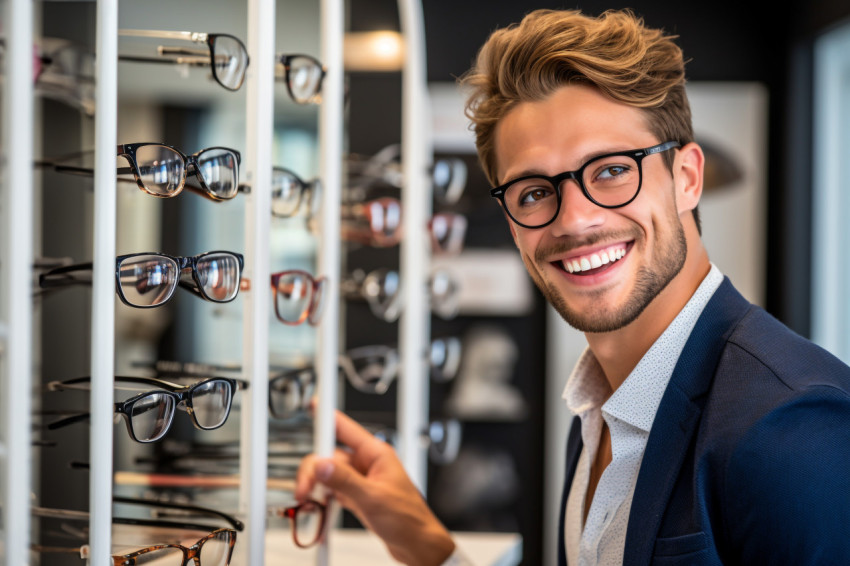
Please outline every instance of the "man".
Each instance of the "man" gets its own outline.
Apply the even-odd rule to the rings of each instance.
[[[564,398],[576,416],[570,433],[561,527],[561,564],[850,564],[850,368],[744,300],[710,261],[700,238],[697,208],[702,191],[704,155],[693,139],[681,51],[669,36],[646,27],[629,12],[610,12],[593,19],[571,11],[536,11],[517,25],[494,33],[479,53],[476,66],[463,80],[473,89],[467,112],[474,123],[480,160],[494,187],[529,275],[566,321],[585,333],[589,345],[567,382]],[[306,459],[299,473],[297,495],[304,498],[317,481],[331,487],[339,500],[384,540],[393,556],[407,564],[463,563],[446,531],[427,508],[390,450],[346,417],[338,417],[338,438],[351,449],[330,460]]]

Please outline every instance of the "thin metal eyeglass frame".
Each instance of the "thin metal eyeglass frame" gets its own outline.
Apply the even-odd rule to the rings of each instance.
[[[621,208],[631,203],[639,195],[642,184],[642,167],[641,163],[644,157],[680,147],[680,143],[676,141],[668,141],[648,148],[614,152],[597,156],[589,160],[576,170],[564,172],[554,176],[548,176],[540,174],[528,175],[513,179],[501,185],[490,190],[490,196],[500,201],[504,210],[513,222],[522,227],[530,229],[542,228],[554,222],[559,213],[562,200],[561,184],[565,181],[570,179],[576,182],[585,197],[593,203],[602,208],[609,209]],[[638,186],[633,195],[626,202],[615,205],[604,205],[593,198],[585,186],[582,178],[584,170],[590,165],[599,160],[617,156],[623,156],[633,158],[637,165],[639,177]],[[510,186],[518,182],[533,178],[543,179],[552,184],[556,191],[557,205],[552,218],[546,222],[536,225],[523,224],[512,215],[505,201],[505,195]]]

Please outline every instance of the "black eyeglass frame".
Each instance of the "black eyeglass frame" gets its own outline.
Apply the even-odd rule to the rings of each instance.
[[[214,430],[224,425],[229,417],[235,393],[239,388],[238,379],[223,377],[211,377],[186,386],[182,386],[153,378],[126,376],[116,376],[114,381],[120,381],[153,385],[161,388],[142,392],[128,399],[114,404],[114,413],[122,416],[129,435],[134,441],[144,444],[157,442],[163,438],[171,428],[173,418],[180,403],[185,401],[187,412],[190,416],[194,426],[200,430]],[[162,394],[172,397],[175,401],[167,423],[159,435],[155,438],[144,440],[137,436],[133,427],[131,414],[135,403],[152,394]],[[198,388],[211,382],[226,382],[230,388],[229,395],[229,401],[224,415],[219,424],[209,427],[201,425],[195,414],[192,399],[194,391]],[[90,418],[90,413],[79,413],[48,424],[48,430],[55,430]],[[85,376],[60,382],[52,382],[48,384],[48,389],[56,391],[92,381],[90,377]]]
[[[209,297],[205,294],[197,273],[197,264],[200,259],[213,254],[228,254],[236,258],[239,265],[239,277],[241,282],[244,266],[244,256],[239,253],[221,250],[202,253],[195,256],[177,256],[156,252],[146,252],[122,255],[116,257],[115,273],[116,277],[116,292],[123,303],[129,307],[145,309],[159,307],[170,301],[177,286],[186,289],[207,301],[218,303],[225,303],[233,301],[238,295],[239,286],[231,299],[219,300]],[[176,263],[178,268],[177,283],[166,298],[160,302],[152,305],[139,305],[131,303],[127,300],[121,288],[121,268],[122,262],[130,258],[140,256],[158,256],[170,259]],[[91,281],[75,279],[69,275],[77,271],[93,270],[93,262],[86,262],[56,268],[44,273],[39,276],[39,287],[44,288],[50,288],[76,284],[90,284]],[[192,277],[194,285],[184,280],[182,276],[183,271],[191,266]]]
[[[139,188],[146,193],[159,198],[170,198],[178,195],[185,187],[196,188],[186,184],[191,168],[198,180],[203,196],[215,201],[226,201],[235,197],[239,191],[239,167],[241,163],[241,155],[239,151],[221,146],[215,146],[202,149],[190,155],[185,154],[179,149],[168,144],[153,142],[139,142],[141,143],[118,144],[116,156],[125,157],[130,164],[130,168],[117,168],[117,175],[132,173]],[[181,156],[184,162],[183,173],[180,185],[173,191],[167,195],[158,194],[151,191],[144,185],[140,169],[136,157],[138,148],[148,146],[159,146],[167,148]],[[222,197],[211,190],[203,178],[197,157],[202,153],[213,150],[227,151],[235,155],[236,159],[234,191],[232,197]]]
[[[320,94],[327,71],[323,64],[316,58],[305,54],[281,54],[277,56],[277,61],[284,67],[284,77],[288,93],[293,101],[299,104],[309,104],[315,100]],[[290,71],[291,67],[290,62],[296,58],[305,58],[315,65],[321,72],[317,84],[316,90],[308,99],[303,101],[298,99],[294,94],[291,85]]]
[[[209,51],[209,61],[202,63],[183,60],[179,58],[159,58],[119,54],[118,59],[123,61],[175,64],[188,64],[196,66],[209,64],[214,80],[225,89],[232,92],[238,91],[244,83],[245,76],[251,61],[244,43],[238,38],[230,34],[220,33],[187,32],[177,31],[135,30],[121,29],[118,34],[123,36],[181,40],[206,45]],[[236,86],[232,87],[225,84],[217,74],[215,56],[215,41],[221,37],[225,37],[236,41],[243,51],[245,58],[245,67]],[[160,49],[162,56],[169,57],[183,54],[192,56],[196,53],[180,48],[165,47]]]
[[[559,213],[562,200],[561,186],[564,181],[571,179],[575,181],[586,198],[601,208],[610,209],[621,208],[633,202],[640,192],[642,185],[642,170],[641,161],[647,156],[664,152],[682,146],[678,141],[669,141],[647,148],[614,152],[597,156],[587,161],[577,170],[564,172],[554,176],[548,176],[541,174],[528,175],[513,179],[501,185],[490,190],[490,196],[500,201],[503,209],[514,223],[524,228],[533,229],[542,228],[554,222]],[[588,166],[599,160],[617,156],[624,156],[634,159],[637,165],[639,180],[634,195],[625,202],[617,205],[604,205],[593,198],[585,186],[583,180],[583,172]],[[552,218],[546,222],[538,225],[527,225],[517,220],[511,213],[505,201],[505,195],[510,186],[518,182],[534,178],[543,179],[552,184],[556,191],[557,205]]]

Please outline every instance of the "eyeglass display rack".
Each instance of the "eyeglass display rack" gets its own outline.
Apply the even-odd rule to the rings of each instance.
[[[33,162],[36,144],[32,72],[34,35],[40,5],[26,0],[5,0],[2,5],[6,43],[2,123],[2,255],[0,261],[0,380],[2,387],[0,437],[0,477],[2,481],[2,562],[8,564],[29,564],[33,528],[30,511],[34,469],[32,391],[38,387],[36,358],[41,349],[34,338],[33,261],[39,255],[36,216],[37,191],[19,190],[36,184],[32,168],[10,165]],[[264,564],[265,533],[266,497],[268,431],[267,411],[269,347],[267,322],[270,303],[259,282],[268,279],[271,141],[273,118],[274,0],[248,0],[248,44],[251,59],[246,86],[246,153],[242,169],[254,187],[246,203],[245,274],[255,282],[253,291],[243,297],[243,370],[252,387],[242,393],[240,512],[248,526],[239,539],[237,564]],[[118,0],[100,0],[92,3],[95,16],[96,87],[93,223],[82,229],[93,234],[89,364],[91,372],[89,461],[90,563],[107,563],[111,554],[113,463],[113,403],[115,352],[114,264],[117,228],[115,158],[118,92],[117,63]],[[324,81],[319,133],[324,200],[320,221],[318,271],[329,279],[327,308],[318,341],[319,395],[314,421],[315,452],[329,456],[334,449],[333,412],[336,407],[338,327],[331,322],[338,318],[340,263],[339,209],[343,136],[343,68],[344,6],[340,0],[321,1],[321,57],[328,71]],[[398,410],[399,452],[414,481],[424,490],[424,452],[418,439],[427,413],[426,368],[419,353],[428,340],[428,305],[422,290],[426,286],[428,249],[424,231],[411,230],[400,248],[406,305],[400,328],[402,359]],[[424,131],[427,118],[421,5],[416,0],[398,0],[407,43],[407,60],[404,75],[404,212],[407,224],[425,226],[431,198],[425,176],[428,147]],[[328,562],[327,546],[323,544],[316,556],[319,563]]]

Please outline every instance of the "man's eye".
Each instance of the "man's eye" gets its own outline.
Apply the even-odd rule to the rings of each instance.
[[[548,187],[537,187],[528,189],[524,192],[519,202],[524,205],[529,204],[533,204],[551,196],[552,194],[552,189]]]
[[[624,174],[628,172],[629,168],[624,165],[610,165],[601,170],[597,176],[597,179],[606,179],[615,178]]]

